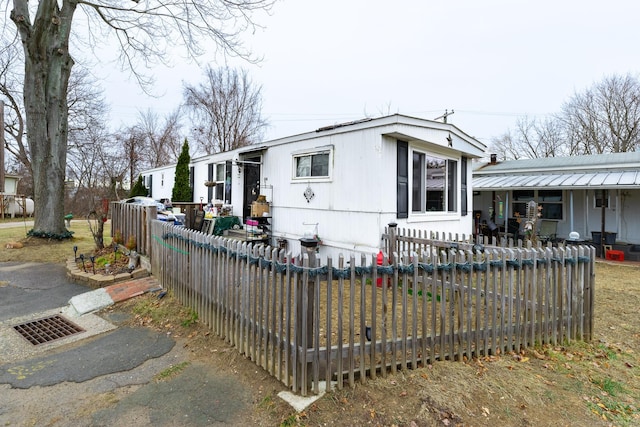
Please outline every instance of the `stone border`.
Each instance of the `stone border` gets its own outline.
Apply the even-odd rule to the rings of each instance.
[[[74,282],[80,284],[86,284],[93,288],[100,288],[124,281],[128,280],[141,278],[150,276],[150,273],[148,269],[143,267],[138,267],[130,273],[121,273],[113,275],[94,274],[90,272],[85,272],[78,267],[76,261],[73,259],[68,259],[66,264],[67,270],[67,276]],[[145,265],[149,263],[143,262],[141,257],[140,265]]]

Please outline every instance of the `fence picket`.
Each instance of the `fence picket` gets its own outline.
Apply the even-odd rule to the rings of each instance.
[[[355,302],[356,298],[355,285],[356,280],[355,269],[355,258],[352,254],[350,258],[350,268],[349,289],[348,293],[349,303],[348,330],[349,330],[348,339],[348,380],[350,387],[355,387]]]
[[[337,327],[337,336],[336,340],[337,344],[337,364],[336,369],[338,374],[337,383],[337,388],[342,390],[343,386],[343,370],[344,372],[343,358],[339,356],[343,354],[343,327]],[[344,319],[343,313],[344,309],[344,277],[342,274],[338,280],[337,322],[337,325],[343,325]],[[338,267],[340,271],[344,271],[344,258],[342,254],[340,254],[338,262]]]
[[[366,357],[366,331],[367,327],[366,322],[367,307],[366,298],[366,291],[367,275],[364,271],[360,280],[360,299],[359,308],[360,306],[359,315],[360,320],[359,329],[359,342],[360,346],[359,350],[360,379],[363,384],[366,380],[366,372],[367,368]],[[363,253],[360,260],[360,266],[365,267],[367,262],[366,257]]]

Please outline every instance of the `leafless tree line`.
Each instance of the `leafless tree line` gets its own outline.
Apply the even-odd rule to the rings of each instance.
[[[109,126],[109,109],[99,85],[87,69],[76,65],[70,79],[68,92],[69,122],[66,180],[74,185],[68,186],[66,204],[71,211],[91,210],[96,200],[107,198],[112,200],[127,197],[129,189],[143,170],[167,165],[177,161],[185,136],[193,141],[194,154],[208,154],[232,149],[259,141],[266,123],[261,116],[261,88],[253,84],[245,70],[206,67],[204,82],[198,85],[184,84],[184,103],[166,116],[161,116],[152,110],[140,111],[134,123],[112,130]],[[32,165],[28,146],[25,142],[26,134],[20,72],[12,66],[21,52],[10,45],[0,52],[0,94],[5,102],[5,148],[9,154],[6,167],[9,172],[22,176],[20,192],[27,195],[33,195],[33,182],[30,178]]]
[[[490,145],[490,151],[497,154],[500,159],[507,160],[561,156],[629,152],[640,149],[640,80],[635,76],[628,74],[608,76],[584,91],[575,93],[562,106],[560,112],[544,119],[532,119],[525,117],[518,120],[515,128],[493,139]]]

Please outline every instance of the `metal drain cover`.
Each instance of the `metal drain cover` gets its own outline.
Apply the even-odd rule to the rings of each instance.
[[[59,315],[54,315],[49,317],[13,326],[17,332],[33,345],[38,345],[67,337],[85,331],[82,328]]]

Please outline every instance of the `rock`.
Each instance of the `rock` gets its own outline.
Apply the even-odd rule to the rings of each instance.
[[[132,250],[129,254],[129,260],[128,267],[129,271],[133,271],[137,266],[139,261],[139,254],[135,251]]]

